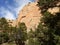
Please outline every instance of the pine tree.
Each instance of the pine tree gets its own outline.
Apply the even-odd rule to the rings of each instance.
[[[15,34],[15,41],[17,45],[25,45],[25,42],[27,38],[27,32],[26,31],[27,29],[24,23],[19,23],[18,30]]]

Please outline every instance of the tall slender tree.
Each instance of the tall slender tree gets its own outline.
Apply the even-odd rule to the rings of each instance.
[[[27,31],[26,33],[27,29],[24,23],[19,23],[18,30],[15,34],[15,41],[17,45],[25,45],[25,42],[27,38]]]

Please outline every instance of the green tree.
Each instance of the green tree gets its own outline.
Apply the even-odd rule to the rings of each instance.
[[[24,23],[19,23],[18,30],[15,35],[15,41],[17,45],[25,45],[25,42],[27,38],[27,29]]]
[[[9,25],[6,19],[4,18],[0,18],[0,30],[8,30],[9,26]]]
[[[37,29],[36,30],[36,35],[37,37],[40,41],[41,45],[59,45],[60,43],[60,32],[59,34],[60,30],[60,12],[59,12],[54,15],[48,12],[47,13],[48,8],[56,7],[60,7],[56,5],[60,0],[39,0],[38,4],[42,12],[43,16],[40,24],[39,24]],[[39,30],[39,31],[38,32],[38,30]],[[45,30],[45,31],[44,32],[44,30]],[[42,33],[42,34],[41,35],[41,33]],[[39,34],[40,34],[40,35],[39,36]],[[42,43],[41,44],[41,42],[42,42]]]
[[[60,22],[60,13],[58,13],[55,15],[50,14],[49,12],[45,12],[43,17],[41,21],[41,23],[39,23],[38,28],[36,30],[35,35],[38,39],[41,45],[59,45],[60,43],[60,32],[59,34],[60,30],[60,24],[59,26]]]
[[[40,43],[37,38],[30,38],[29,40],[28,38],[28,43],[25,45],[40,45]]]
[[[28,38],[27,40],[28,40],[26,44],[27,45],[40,45],[40,43],[38,39],[35,34],[37,33],[31,29],[29,33],[27,34]]]
[[[49,12],[45,12],[41,20],[39,21],[41,21],[38,26],[36,30],[35,31],[35,32],[31,30],[28,34],[28,38],[27,41],[28,39],[28,44],[26,45],[59,45],[60,43],[60,32],[59,34],[60,30],[60,13],[58,13],[55,15],[50,14]]]
[[[9,39],[7,31],[9,27],[9,25],[6,19],[4,18],[0,18],[0,35],[1,39],[0,37],[1,41],[0,39],[1,44],[8,41]]]
[[[8,23],[7,20],[4,18],[0,18],[0,37],[1,41],[0,39],[0,44],[13,41],[14,37],[13,36],[15,29],[15,27],[9,25],[9,21]]]
[[[46,11],[47,11],[48,8],[59,7],[60,5],[57,6],[56,4],[59,2],[60,2],[60,0],[38,0],[38,5],[42,11],[42,13]]]

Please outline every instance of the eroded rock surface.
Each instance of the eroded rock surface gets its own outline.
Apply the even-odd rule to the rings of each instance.
[[[42,17],[40,13],[41,11],[40,12],[38,5],[37,7],[37,3],[30,3],[24,7],[21,11],[18,16],[17,23],[20,22],[20,23],[23,22],[26,24],[27,28],[27,30],[33,29],[34,30],[37,26],[40,21],[41,16]]]

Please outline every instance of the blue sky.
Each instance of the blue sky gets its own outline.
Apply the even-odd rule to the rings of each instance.
[[[0,17],[4,17],[8,19],[16,19],[20,10],[27,4],[29,3],[27,2],[34,2],[34,0],[1,0],[0,3]]]

